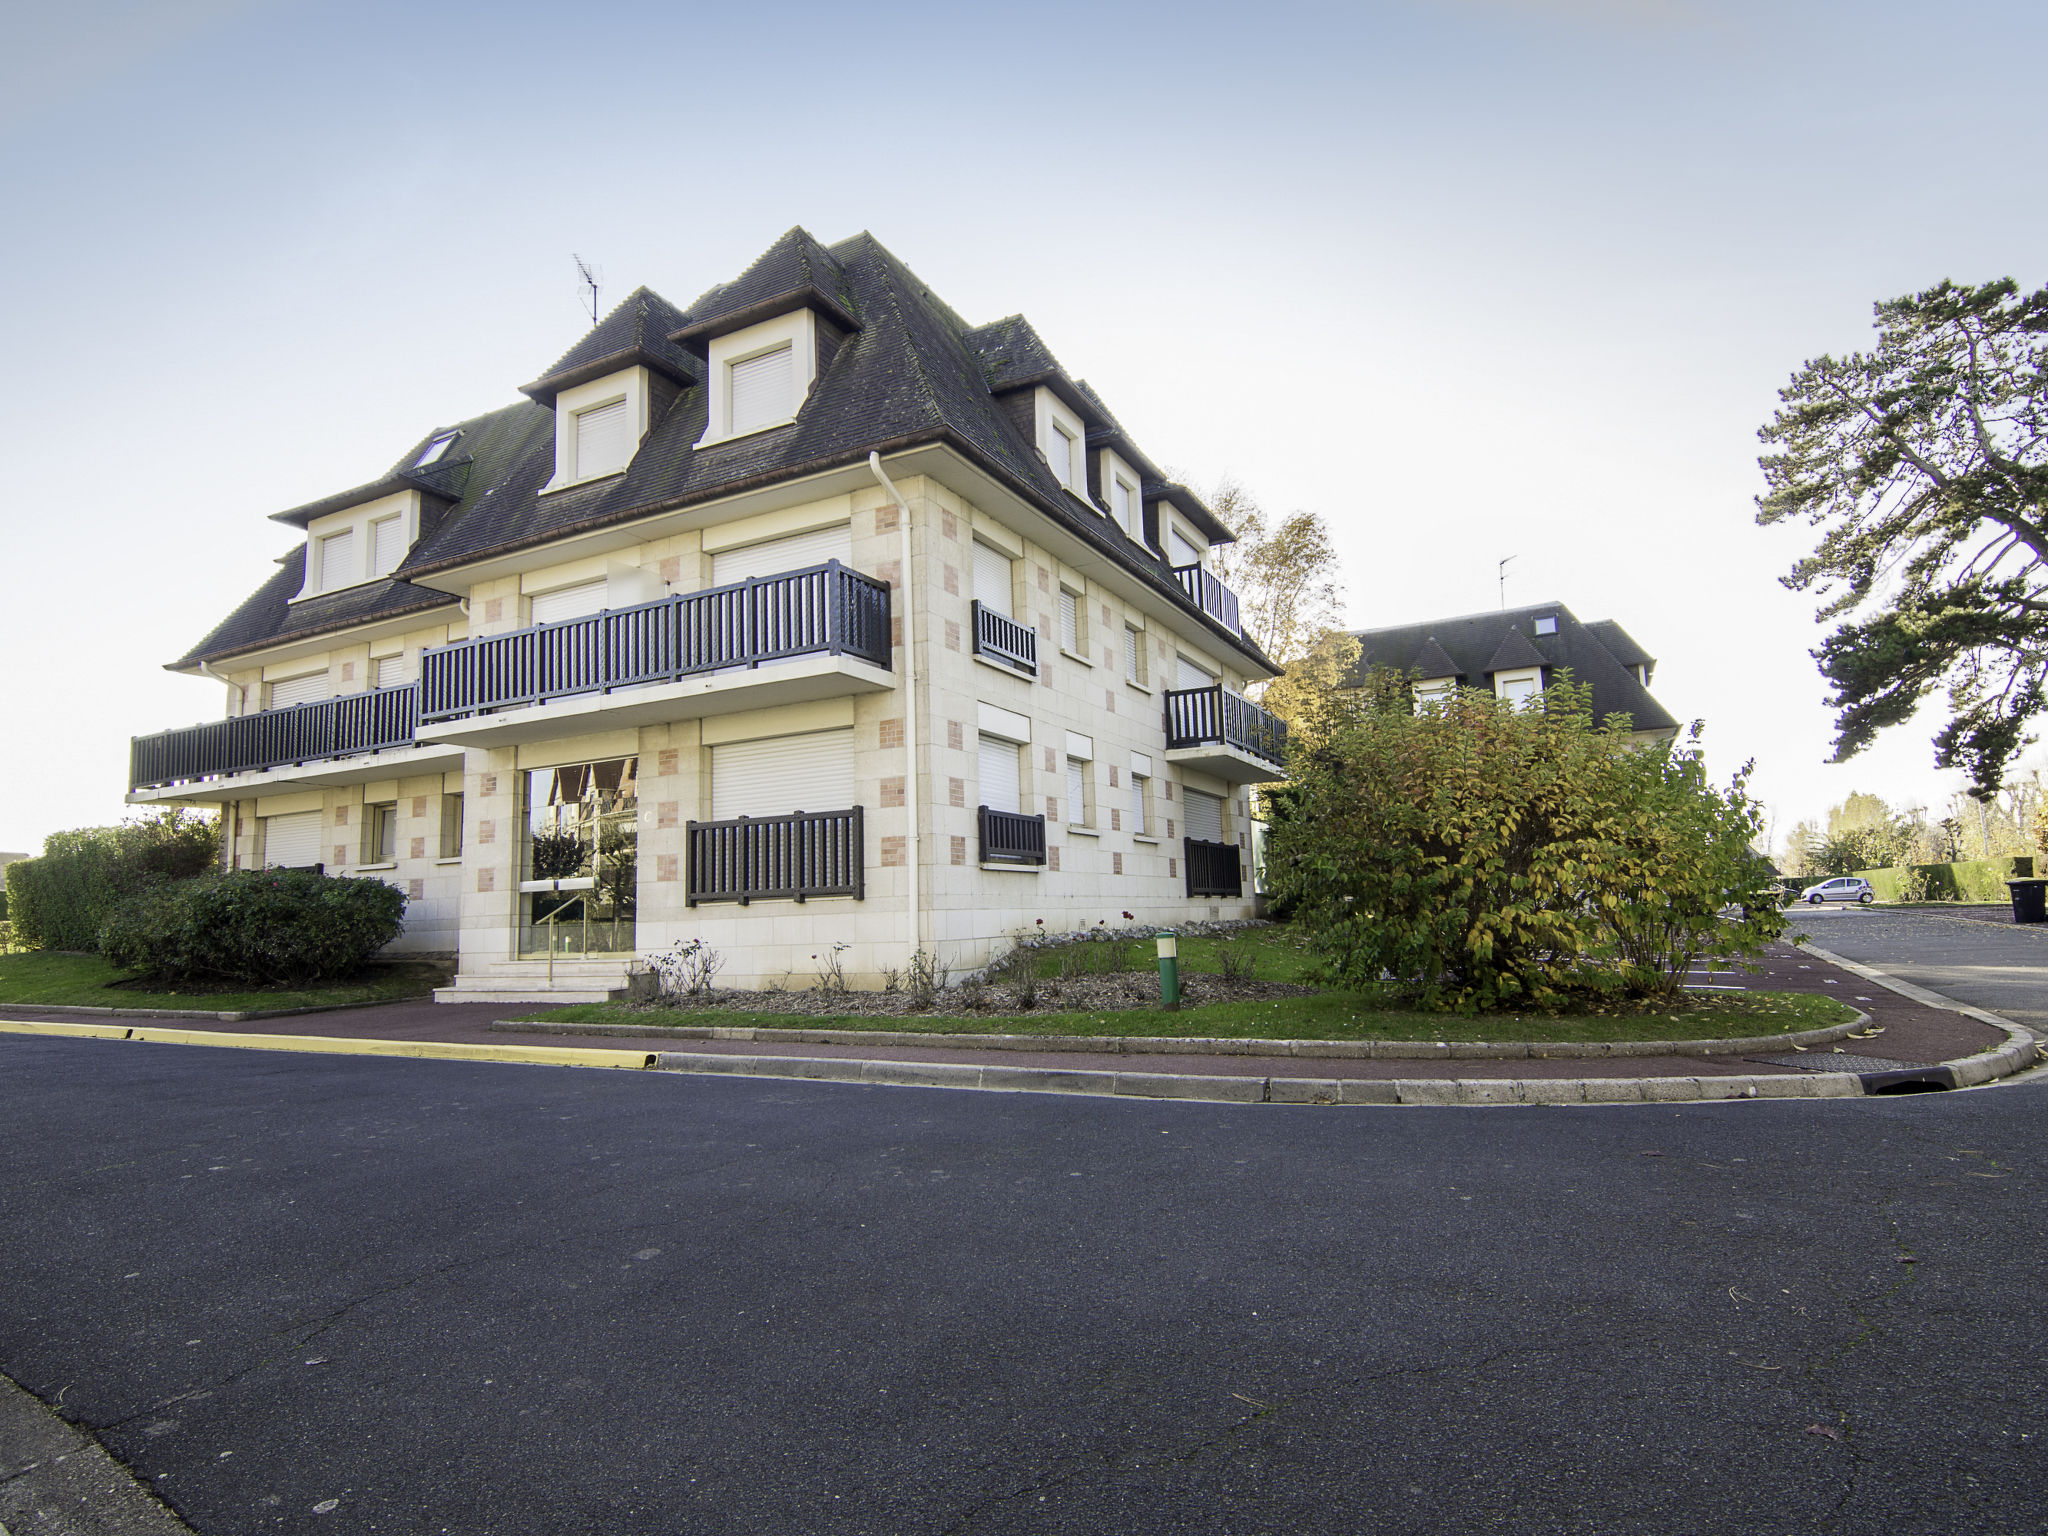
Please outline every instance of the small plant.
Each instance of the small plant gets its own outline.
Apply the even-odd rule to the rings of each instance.
[[[1089,947],[1081,943],[1069,943],[1060,948],[1057,958],[1058,977],[1062,983],[1076,982],[1089,972],[1091,957]]]
[[[817,964],[817,991],[830,995],[841,995],[848,991],[842,960],[843,953],[851,947],[848,943],[841,941],[833,944],[828,952],[821,956],[814,954],[812,958]]]
[[[724,956],[699,939],[676,943],[668,953],[653,957],[650,963],[658,978],[658,989],[662,1000],[672,1002],[709,993],[716,974],[725,964]]]
[[[1126,927],[1111,931],[1106,935],[1105,970],[1113,974],[1119,974],[1130,971],[1134,965],[1134,953],[1137,941],[1136,936]]]
[[[946,990],[950,980],[950,967],[934,953],[920,948],[911,957],[906,982],[909,1006],[915,1011],[928,1010]]]
[[[991,1005],[987,984],[980,975],[969,975],[962,980],[959,990],[963,1005],[971,1011],[980,1011]]]
[[[1241,941],[1218,946],[1218,952],[1222,980],[1226,986],[1236,986],[1254,979],[1257,954],[1256,947],[1248,941]]]
[[[883,980],[882,995],[893,998],[902,991],[903,975],[901,968],[884,966],[880,969]]]

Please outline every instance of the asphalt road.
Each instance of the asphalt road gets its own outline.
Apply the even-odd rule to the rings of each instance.
[[[1570,1532],[2006,1532],[2048,1529],[2048,1324],[2041,1309],[2045,1090],[2032,1085],[1891,1099],[1583,1109],[1328,1109],[1218,1106],[719,1079],[0,1037],[0,1369],[88,1425],[201,1532]]]
[[[1818,946],[1901,979],[2041,1030],[2048,1030],[2048,926],[2017,927],[1925,908],[1800,907],[1791,913],[1795,925]]]

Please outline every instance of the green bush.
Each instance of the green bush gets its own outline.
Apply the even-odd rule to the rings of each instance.
[[[303,985],[348,977],[401,931],[406,898],[400,890],[376,880],[328,877],[309,871],[273,869],[235,872],[136,892],[106,918],[98,936],[99,949],[111,963],[166,981],[228,981],[267,985]]]
[[[1266,872],[1275,896],[1289,904],[1327,979],[1350,989],[1381,992],[1436,1009],[1552,1008],[1591,1001],[1676,995],[1701,956],[1752,957],[1784,928],[1776,902],[1764,893],[1767,866],[1750,851],[1761,821],[1740,774],[1725,792],[1708,783],[1696,743],[1633,745],[1625,719],[1594,726],[1588,689],[1563,682],[1546,691],[1541,707],[1523,708],[1470,690],[1414,712],[1404,697],[1361,695],[1289,763],[1297,812],[1272,828]]]
[[[1961,902],[1994,902],[2008,899],[2007,879],[2032,877],[2036,861],[2029,855],[1982,860],[1888,868],[1869,868],[1850,871],[1871,882],[1878,902],[1948,901]]]
[[[149,814],[118,826],[80,829],[51,834],[40,857],[15,861],[5,868],[11,921],[17,942],[25,946],[54,950],[92,950],[101,925],[118,904],[137,892],[192,878],[215,868],[219,855],[219,823],[189,810],[176,808]]]

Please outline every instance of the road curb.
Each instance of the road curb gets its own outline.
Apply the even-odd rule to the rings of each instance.
[[[1717,1056],[1833,1043],[1868,1025],[1870,1016],[1860,1011],[1851,1021],[1791,1033],[1712,1040],[1591,1042],[1457,1042],[1248,1039],[1208,1037],[993,1035],[907,1031],[809,1029],[768,1026],[660,1026],[501,1020],[487,1026],[494,1032],[760,1043],[990,1050],[1103,1055],[1203,1055],[1338,1060],[1460,1061],[1465,1060],[1609,1060],[1648,1056]]]
[[[7,1377],[0,1376],[0,1531],[75,1536],[194,1536],[193,1531],[93,1437]]]
[[[52,1021],[0,1020],[0,1033],[322,1054],[500,1062],[631,1069],[645,1069],[653,1064],[653,1054],[637,1050],[609,1050],[592,1047],[503,1046],[340,1037],[234,1033],[225,1031],[93,1024]]]
[[[1991,1012],[1890,976],[1882,971],[1828,951],[1808,942],[1798,946],[1816,957],[1919,1004],[1960,1014],[2004,1031],[2008,1037],[2006,1044],[1994,1050],[1938,1063],[1937,1070],[1947,1071],[1957,1089],[1981,1086],[2016,1074],[2038,1064],[2048,1055],[2039,1032]]]

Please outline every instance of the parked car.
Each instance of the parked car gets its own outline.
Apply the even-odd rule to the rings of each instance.
[[[1844,902],[1854,901],[1867,905],[1875,900],[1875,892],[1870,882],[1859,877],[1836,877],[1806,888],[1800,898],[1814,905],[1829,901]]]

